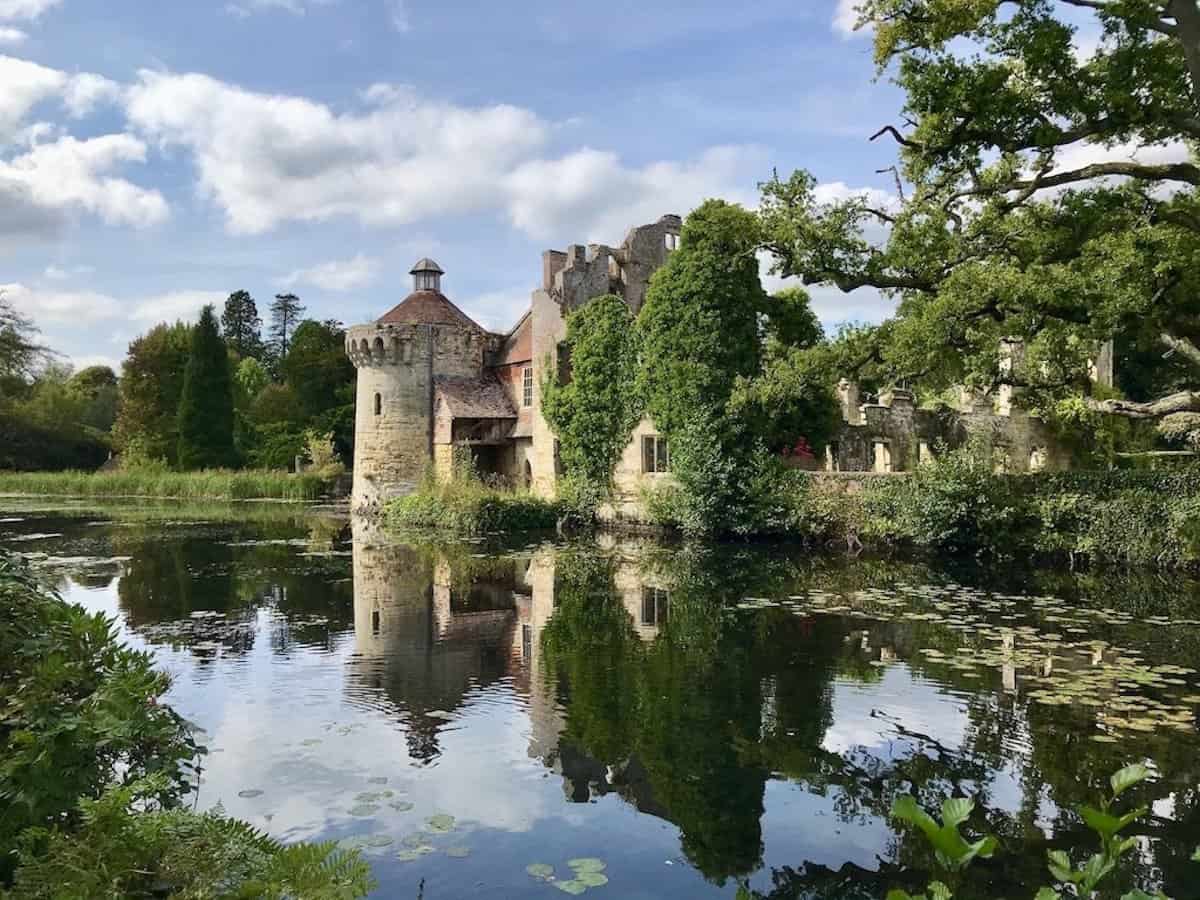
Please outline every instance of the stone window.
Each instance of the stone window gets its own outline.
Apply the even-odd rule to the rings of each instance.
[[[878,473],[884,473],[893,471],[889,444],[880,440],[874,443],[874,466],[873,470]]]
[[[533,406],[534,390],[533,369],[530,367],[523,368],[523,395],[522,404],[525,408]]]
[[[378,417],[382,414],[382,398],[381,394],[377,393],[374,396],[374,415]]]
[[[670,464],[669,451],[666,439],[660,436],[644,436],[642,441],[643,473],[664,473],[670,471]]]
[[[919,442],[918,455],[918,460],[919,464],[924,464],[933,461],[934,455],[932,450],[928,441],[923,440]]]
[[[644,626],[659,626],[667,621],[669,607],[669,592],[660,589],[651,587],[642,587],[641,619],[640,624]]]
[[[678,249],[679,245],[679,236],[672,233],[665,233],[665,246],[668,251],[672,251]]]

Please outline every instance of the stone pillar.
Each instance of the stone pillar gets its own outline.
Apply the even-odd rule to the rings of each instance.
[[[838,384],[837,391],[842,411],[843,420],[848,424],[855,425],[862,424],[860,391],[857,383],[846,379],[841,379]]]

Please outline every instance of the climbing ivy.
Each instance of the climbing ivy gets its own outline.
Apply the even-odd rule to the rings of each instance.
[[[560,458],[569,480],[592,489],[574,493],[603,496],[610,491],[613,471],[642,412],[635,388],[638,354],[632,314],[623,300],[616,295],[603,295],[568,315],[566,337],[560,349],[560,365],[548,364],[542,386],[542,407],[544,416],[558,438]]]

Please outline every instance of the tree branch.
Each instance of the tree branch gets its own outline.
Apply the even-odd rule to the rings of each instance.
[[[1198,368],[1200,368],[1200,349],[1187,338],[1177,337],[1165,332],[1159,335],[1160,342],[1167,346],[1172,351],[1178,353]]]
[[[1174,413],[1185,412],[1200,412],[1200,393],[1193,391],[1181,391],[1153,401],[1147,402],[1139,402],[1117,399],[1099,400],[1085,396],[1084,401],[1089,408],[1103,413],[1139,420],[1161,418]]]

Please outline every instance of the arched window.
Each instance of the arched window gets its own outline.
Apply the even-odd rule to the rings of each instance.
[[[380,393],[376,393],[374,396],[374,416],[380,416],[382,412],[382,397]]]

